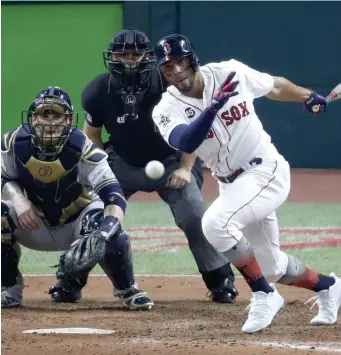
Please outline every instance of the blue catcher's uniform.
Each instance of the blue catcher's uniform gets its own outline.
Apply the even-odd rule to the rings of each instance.
[[[62,226],[73,221],[78,217],[82,210],[92,202],[93,196],[92,188],[88,186],[83,185],[78,182],[78,171],[77,166],[82,158],[94,164],[100,163],[107,156],[104,152],[98,149],[92,143],[84,156],[83,151],[86,144],[90,145],[85,135],[81,132],[77,130],[72,133],[63,148],[57,159],[53,161],[42,161],[35,158],[34,153],[35,148],[32,144],[32,140],[28,128],[21,126],[16,130],[9,132],[4,138],[2,142],[2,152],[12,150],[14,156],[18,174],[15,179],[18,183],[26,192],[28,199],[42,212],[44,221],[48,225],[52,227]]]
[[[101,185],[116,183],[119,188],[115,177],[107,168],[106,153],[98,148],[79,130],[74,130],[56,159],[52,161],[43,161],[35,158],[35,148],[32,142],[28,127],[20,126],[19,128],[8,133],[3,137],[1,146],[2,152],[2,178],[8,180],[17,182],[37,210],[37,213],[41,220],[41,228],[37,230],[22,230],[18,227],[13,233],[20,243],[30,248],[40,250],[65,250],[75,239],[79,238],[82,227],[82,221],[79,217],[89,210],[103,208],[104,204],[95,192],[96,188],[96,181],[91,180],[93,172],[98,170],[103,172],[107,170],[107,178],[101,181]],[[4,201],[10,208],[10,214],[17,228],[18,226],[14,209],[10,201]]]
[[[73,122],[75,116],[69,96],[58,87],[50,87],[39,93],[26,114],[28,120],[15,130],[8,132],[1,140],[2,207],[1,212],[2,221],[1,254],[2,263],[1,278],[2,283],[1,306],[7,308],[20,305],[22,300],[23,282],[18,267],[20,255],[16,248],[21,244],[28,248],[44,251],[64,251],[60,257],[57,273],[58,282],[49,291],[53,302],[77,302],[81,297],[81,289],[85,286],[89,272],[98,263],[113,283],[115,294],[125,306],[132,310],[150,309],[153,303],[146,293],[136,288],[131,255],[131,249],[128,236],[123,230],[119,219],[121,211],[125,212],[126,202],[119,184],[107,161],[107,154],[95,146],[88,137],[78,130]],[[33,204],[33,214],[30,207],[25,198]],[[38,223],[38,228],[31,228]]]

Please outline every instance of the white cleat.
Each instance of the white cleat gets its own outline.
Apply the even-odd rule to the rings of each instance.
[[[10,308],[19,306],[22,304],[23,294],[24,285],[22,284],[17,284],[11,287],[3,287],[2,285],[1,294],[1,308]]]
[[[278,312],[284,305],[284,300],[282,296],[278,293],[274,284],[269,284],[274,291],[267,294],[261,291],[253,292],[253,297],[249,306],[248,305],[249,311],[248,318],[242,328],[242,331],[246,333],[252,333],[260,331],[268,327],[271,323],[273,319]]]
[[[335,283],[327,290],[318,291],[316,296],[308,300],[305,304],[315,299],[315,301],[310,309],[312,309],[317,302],[319,310],[318,315],[311,320],[311,325],[330,325],[335,324],[337,320],[338,310],[341,305],[341,279],[337,277],[333,272],[329,275],[335,279]]]

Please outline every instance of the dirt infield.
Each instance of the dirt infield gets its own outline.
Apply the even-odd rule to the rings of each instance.
[[[291,192],[287,201],[294,202],[322,202],[341,203],[341,170],[308,170],[294,169],[291,173]],[[216,180],[212,176],[208,170],[205,170],[204,177],[204,185],[202,190],[205,201],[213,201],[218,195],[218,185]],[[137,193],[131,197],[131,201],[160,201],[159,196],[155,193]]]
[[[111,284],[106,278],[91,277],[85,289],[82,301],[74,305],[51,305],[47,290],[55,279],[44,277],[36,278],[28,277],[25,281],[25,307],[2,311],[2,350],[4,355],[20,354],[33,355],[61,353],[68,354],[187,354],[304,354],[313,354],[322,349],[321,353],[327,353],[326,349],[334,352],[341,351],[341,323],[328,327],[314,327],[309,324],[310,319],[316,314],[316,310],[309,311],[309,305],[304,305],[305,301],[314,295],[311,291],[286,287],[278,287],[287,302],[286,307],[276,318],[272,326],[262,333],[254,335],[245,335],[240,331],[246,316],[243,309],[248,305],[249,293],[244,281],[238,279],[236,284],[240,294],[236,305],[224,305],[211,303],[206,296],[206,290],[200,278],[188,278],[143,277],[138,279],[140,286],[151,294],[156,305],[154,309],[148,312],[131,312],[122,310],[121,305],[113,299]],[[110,335],[56,335],[22,334],[23,330],[42,328],[57,328],[80,327],[110,329],[117,332]],[[289,345],[308,349],[302,350],[279,347]]]
[[[201,278],[179,277],[175,278],[163,277],[138,277],[140,287],[149,292],[155,303],[154,309],[149,312],[134,312],[124,311],[119,303],[113,298],[111,284],[106,277],[91,277],[84,291],[82,300],[79,304],[69,305],[52,305],[47,290],[55,281],[53,277],[25,278],[24,307],[8,310],[2,310],[2,355],[78,354],[95,355],[114,354],[127,354],[131,355],[144,354],[201,354],[213,355],[228,354],[254,355],[263,354],[314,354],[341,353],[341,322],[329,327],[312,327],[309,322],[316,313],[316,309],[309,310],[309,305],[304,305],[305,301],[314,295],[311,291],[281,286],[277,287],[287,302],[285,309],[278,315],[270,328],[260,334],[244,335],[240,330],[246,318],[244,310],[249,302],[250,293],[243,279],[237,279],[236,285],[240,293],[236,305],[221,305],[210,302]],[[299,202],[341,202],[341,172],[326,172],[294,171],[292,177],[292,190],[289,200]],[[41,328],[67,328],[65,327],[111,329],[117,331],[110,335],[55,335],[21,334],[25,330]],[[217,184],[207,172],[203,192],[205,200],[213,200],[217,195]],[[159,201],[157,194],[142,194],[138,193],[131,200]]]

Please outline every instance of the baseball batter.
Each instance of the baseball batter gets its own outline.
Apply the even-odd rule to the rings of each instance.
[[[311,324],[334,324],[337,319],[337,313],[341,303],[341,279],[332,274],[327,277],[305,266],[295,257],[288,255],[280,250],[279,230],[275,211],[286,201],[290,188],[290,170],[288,162],[278,153],[269,136],[264,130],[253,105],[254,99],[265,96],[272,100],[302,102],[306,109],[312,113],[324,112],[327,103],[323,97],[302,87],[297,86],[285,79],[259,72],[236,60],[212,63],[199,67],[199,61],[188,39],[180,35],[169,35],[161,39],[157,44],[154,51],[160,68],[171,86],[167,90],[153,112],[153,118],[166,142],[174,148],[189,153],[196,151],[198,155],[212,171],[219,184],[219,196],[208,209],[202,220],[203,231],[207,239],[218,251],[223,252],[241,273],[253,292],[247,320],[242,328],[242,332],[251,333],[259,331],[269,326],[275,316],[285,303],[275,286],[274,282],[306,288],[317,292],[318,315],[312,319]]]
[[[27,111],[23,113],[23,124],[16,129],[5,134],[1,141],[1,190],[2,194],[1,211],[1,308],[8,308],[18,306],[22,303],[24,285],[18,266],[20,257],[19,244],[38,251],[65,251],[60,258],[57,274],[58,283],[49,290],[53,302],[77,302],[81,297],[81,289],[85,285],[89,270],[99,263],[112,282],[115,294],[125,306],[132,310],[150,309],[154,304],[146,293],[137,288],[134,277],[129,237],[121,227],[126,207],[126,200],[114,174],[108,165],[106,152],[96,147],[81,131],[76,129],[77,115],[73,110],[70,98],[66,92],[57,87],[50,87],[40,92]]]

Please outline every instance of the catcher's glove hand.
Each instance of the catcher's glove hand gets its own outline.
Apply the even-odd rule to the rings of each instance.
[[[97,230],[90,233],[77,240],[72,244],[70,249],[63,253],[60,257],[59,270],[65,274],[71,275],[76,274],[80,272],[91,270],[98,262],[102,261],[105,255],[107,247],[107,239],[101,232]]]

